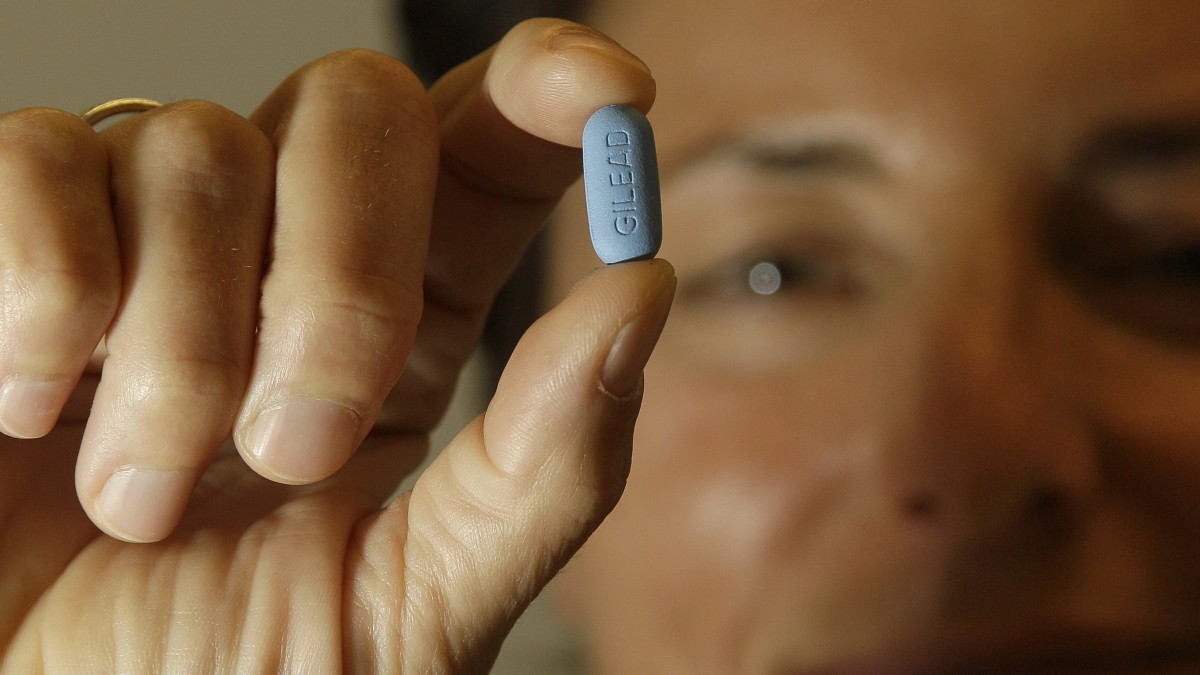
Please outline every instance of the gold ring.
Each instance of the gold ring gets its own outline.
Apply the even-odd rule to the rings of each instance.
[[[80,114],[81,118],[88,124],[93,126],[97,123],[107,118],[118,114],[144,112],[161,106],[162,104],[154,100],[138,98],[124,98],[109,101],[95,106]]]

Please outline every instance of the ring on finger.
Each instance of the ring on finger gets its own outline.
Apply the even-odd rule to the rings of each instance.
[[[107,101],[80,113],[80,117],[88,124],[94,126],[99,122],[109,117],[121,114],[144,112],[161,106],[162,104],[154,100],[141,98],[123,98]]]

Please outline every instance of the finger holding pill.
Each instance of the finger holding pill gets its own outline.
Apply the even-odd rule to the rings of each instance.
[[[583,176],[590,232],[594,249],[602,261],[608,264],[651,258],[659,251],[662,237],[658,169],[652,130],[646,118],[639,110],[627,105],[610,105],[597,110],[586,123],[583,134]]]

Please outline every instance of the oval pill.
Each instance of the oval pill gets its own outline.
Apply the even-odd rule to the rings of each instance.
[[[641,111],[626,105],[610,105],[597,110],[586,123],[583,134],[583,176],[590,232],[594,250],[603,262],[610,264],[653,257],[660,248],[662,236],[658,169],[653,134],[649,123]]]

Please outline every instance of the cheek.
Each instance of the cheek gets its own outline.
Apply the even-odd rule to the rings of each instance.
[[[637,429],[633,469],[624,498],[568,571],[567,583],[586,596],[589,630],[604,644],[599,651],[635,654],[629,660],[670,657],[680,663],[730,664],[738,660],[753,613],[761,610],[763,593],[806,577],[796,566],[794,542],[806,540],[851,491],[846,488],[864,427],[858,390],[839,384],[854,379],[813,373],[775,378],[743,378],[700,372],[677,365],[665,353],[646,370],[646,394]],[[845,411],[860,411],[858,419],[850,419]]]
[[[786,387],[761,383],[752,387],[734,386],[684,377],[657,377],[653,371],[647,372],[648,390],[635,441],[635,457],[629,492],[629,511],[652,509],[658,514],[652,525],[697,567],[731,573],[753,566],[762,543],[776,527],[781,508],[805,488],[795,480],[807,473],[804,466],[816,460],[793,451],[796,440],[813,436],[789,405]]]
[[[829,406],[834,410],[822,410],[805,401],[811,393],[801,388],[798,377],[746,381],[735,378],[681,375],[653,368],[647,372],[647,394],[636,438],[635,466],[630,487],[631,504],[652,505],[670,514],[676,537],[688,540],[692,550],[707,549],[732,563],[749,561],[779,527],[784,514],[804,509],[838,469],[839,450],[847,443],[844,405]]]

